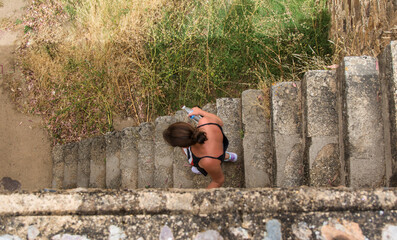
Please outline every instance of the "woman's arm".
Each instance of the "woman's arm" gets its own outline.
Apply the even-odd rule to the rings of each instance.
[[[204,158],[200,160],[199,165],[201,167],[207,171],[210,176],[212,181],[211,182],[207,187],[207,189],[216,188],[218,188],[222,186],[225,180],[224,174],[223,174],[221,166],[221,162],[219,160],[208,158]]]
[[[223,121],[216,115],[205,111],[197,107],[193,107],[192,109],[193,111],[188,115],[189,117],[193,115],[200,115],[204,117],[202,118],[206,118],[207,121],[205,122],[211,122],[219,124],[221,126],[223,126]]]

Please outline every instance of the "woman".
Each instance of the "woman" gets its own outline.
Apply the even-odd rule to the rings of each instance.
[[[192,172],[201,173],[206,176],[208,173],[212,180],[207,189],[222,187],[225,178],[221,166],[222,162],[226,161],[237,162],[237,154],[228,152],[226,152],[229,142],[222,129],[223,121],[217,116],[208,112],[204,111],[198,107],[194,107],[189,115],[189,117],[193,115],[200,115],[203,117],[199,120],[197,128],[185,122],[178,122],[171,125],[163,132],[163,137],[172,147],[183,147],[189,158],[191,153],[191,158]]]

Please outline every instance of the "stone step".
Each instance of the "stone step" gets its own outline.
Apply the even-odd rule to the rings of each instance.
[[[62,189],[63,185],[64,171],[64,164],[63,149],[63,145],[58,144],[52,147],[52,154],[53,168],[52,172],[53,176],[52,181],[52,188],[57,189]]]
[[[139,139],[137,144],[138,156],[138,188],[145,188],[154,187],[155,160],[155,152],[154,131],[155,127],[153,123],[146,122],[139,125],[137,130],[139,135]]]
[[[238,156],[238,161],[234,163],[226,162],[222,163],[222,168],[225,178],[225,182],[223,187],[231,187],[240,188],[245,187],[244,178],[244,169],[243,140],[242,115],[241,98],[222,98],[216,100],[217,114],[223,121],[223,130],[229,141],[229,146],[227,150],[228,151],[236,153]]]
[[[304,168],[302,152],[301,131],[301,89],[300,82],[283,82],[277,84],[272,87],[272,126],[274,138],[274,146],[276,167],[275,186],[280,187],[290,187],[304,185]]]
[[[70,144],[66,144],[63,148],[64,166],[64,170],[63,187],[64,189],[75,188],[77,187],[77,183],[78,163],[78,144],[76,143],[68,143]]]
[[[121,150],[121,138],[122,134],[118,131],[113,131],[115,132],[110,132],[105,135],[106,149],[106,188],[111,189],[119,189],[121,185],[121,164],[120,166],[121,158],[120,152]]]
[[[306,160],[305,165],[307,168],[305,172],[311,174],[308,176],[310,186],[339,186],[341,183],[341,166],[339,157],[338,138],[338,125],[337,104],[336,99],[337,95],[336,90],[336,75],[335,71],[308,71],[305,75],[302,82],[303,130],[304,154]]]
[[[239,154],[239,162],[222,164],[226,180],[224,187],[288,187],[304,185],[317,186],[337,186],[341,185],[358,187],[397,186],[397,169],[396,96],[395,91],[397,44],[393,41],[379,57],[380,81],[378,77],[376,59],[368,57],[346,57],[337,71],[308,71],[301,82],[285,82],[274,85],[271,90],[271,118],[267,119],[263,110],[263,93],[257,90],[249,90],[242,93],[242,98],[218,98],[215,104],[206,105],[203,109],[216,114],[224,120],[223,129],[230,142],[229,151]],[[173,116],[158,117],[154,123],[144,123],[134,128],[127,128],[120,132],[114,132],[77,143],[53,147],[53,188],[73,188],[77,187],[112,188],[203,188],[209,184],[211,178],[193,174],[184,154],[180,148],[173,148],[164,141],[162,135],[163,130],[175,121],[193,122],[187,118],[185,112],[179,111]]]
[[[360,57],[345,57],[337,71],[338,77],[337,85],[338,97],[339,133],[339,138],[342,168],[344,169],[342,177],[342,184],[353,187],[373,187],[384,186],[386,166],[385,151],[385,144],[383,134],[383,128],[382,109],[380,97],[380,84],[376,67],[376,59],[371,57],[364,56]]]
[[[383,118],[384,120],[384,130],[386,154],[386,174],[387,186],[393,187],[397,187],[397,117],[396,113],[397,107],[397,58],[397,41],[392,41],[378,57],[379,61],[379,77],[381,81],[382,91]]]
[[[267,107],[263,104],[268,100],[264,98],[264,93],[260,90],[247,90],[242,93],[242,120],[244,128],[244,136],[243,141],[244,157],[245,185],[247,188],[268,187],[272,187],[273,185],[274,168],[273,157],[272,136],[271,131],[270,116],[266,116],[265,108]]]
[[[138,159],[139,155],[138,146],[138,142],[140,137],[138,131],[138,127],[127,127],[121,131],[120,152],[120,165],[121,183],[120,187],[123,189],[134,189],[138,187]]]
[[[163,136],[163,132],[168,126],[176,121],[175,117],[171,116],[160,116],[155,121],[155,130],[154,134],[155,140],[155,148],[154,150],[155,154],[154,159],[155,163],[154,182],[154,186],[152,187],[159,188],[173,188],[173,179],[172,175],[173,171],[173,164],[174,148],[164,141]]]
[[[90,153],[91,158],[90,161],[90,172],[89,187],[92,188],[106,188],[106,144],[105,137],[103,136],[93,137],[91,144]]]
[[[89,138],[83,140],[78,143],[79,144],[78,149],[78,161],[77,180],[77,187],[87,188],[89,187],[90,171],[91,148],[91,146],[92,140],[93,139]]]

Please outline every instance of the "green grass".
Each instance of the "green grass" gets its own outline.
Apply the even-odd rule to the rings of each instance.
[[[163,96],[152,96],[153,106],[158,114],[163,114],[175,110],[182,105],[190,105],[203,104],[222,96],[239,96],[240,92],[247,88],[255,88],[260,84],[269,84],[276,81],[299,80],[306,69],[320,67],[331,53],[332,49],[327,37],[330,19],[323,5],[316,6],[313,1],[294,0],[288,1],[267,1],[237,0],[232,2],[223,0],[213,0],[205,5],[200,1],[189,1],[168,9],[163,9],[165,13],[159,22],[151,30],[151,41],[147,43],[148,57],[152,66],[151,76],[143,76],[143,81],[155,81],[154,85],[160,86]]]
[[[61,0],[49,0],[36,3],[35,9],[39,10],[46,4],[51,4],[54,11],[48,14],[49,19],[54,19],[63,24],[64,28],[31,24],[24,27],[35,43],[23,53],[24,68],[32,77],[31,110],[44,114],[49,129],[56,141],[65,142],[113,130],[113,119],[114,115],[134,117],[137,123],[151,120],[157,116],[171,113],[183,106],[203,105],[220,97],[240,97],[241,91],[250,88],[265,88],[278,81],[298,81],[306,70],[323,68],[332,54],[332,47],[328,41],[329,15],[325,7],[325,0],[286,0],[282,1],[262,0],[210,0],[206,1],[126,0]]]

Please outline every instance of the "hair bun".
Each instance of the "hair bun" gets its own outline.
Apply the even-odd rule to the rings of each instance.
[[[200,144],[202,144],[207,140],[206,133],[201,131],[198,131],[200,130],[196,128],[192,135],[193,140],[196,142]]]

